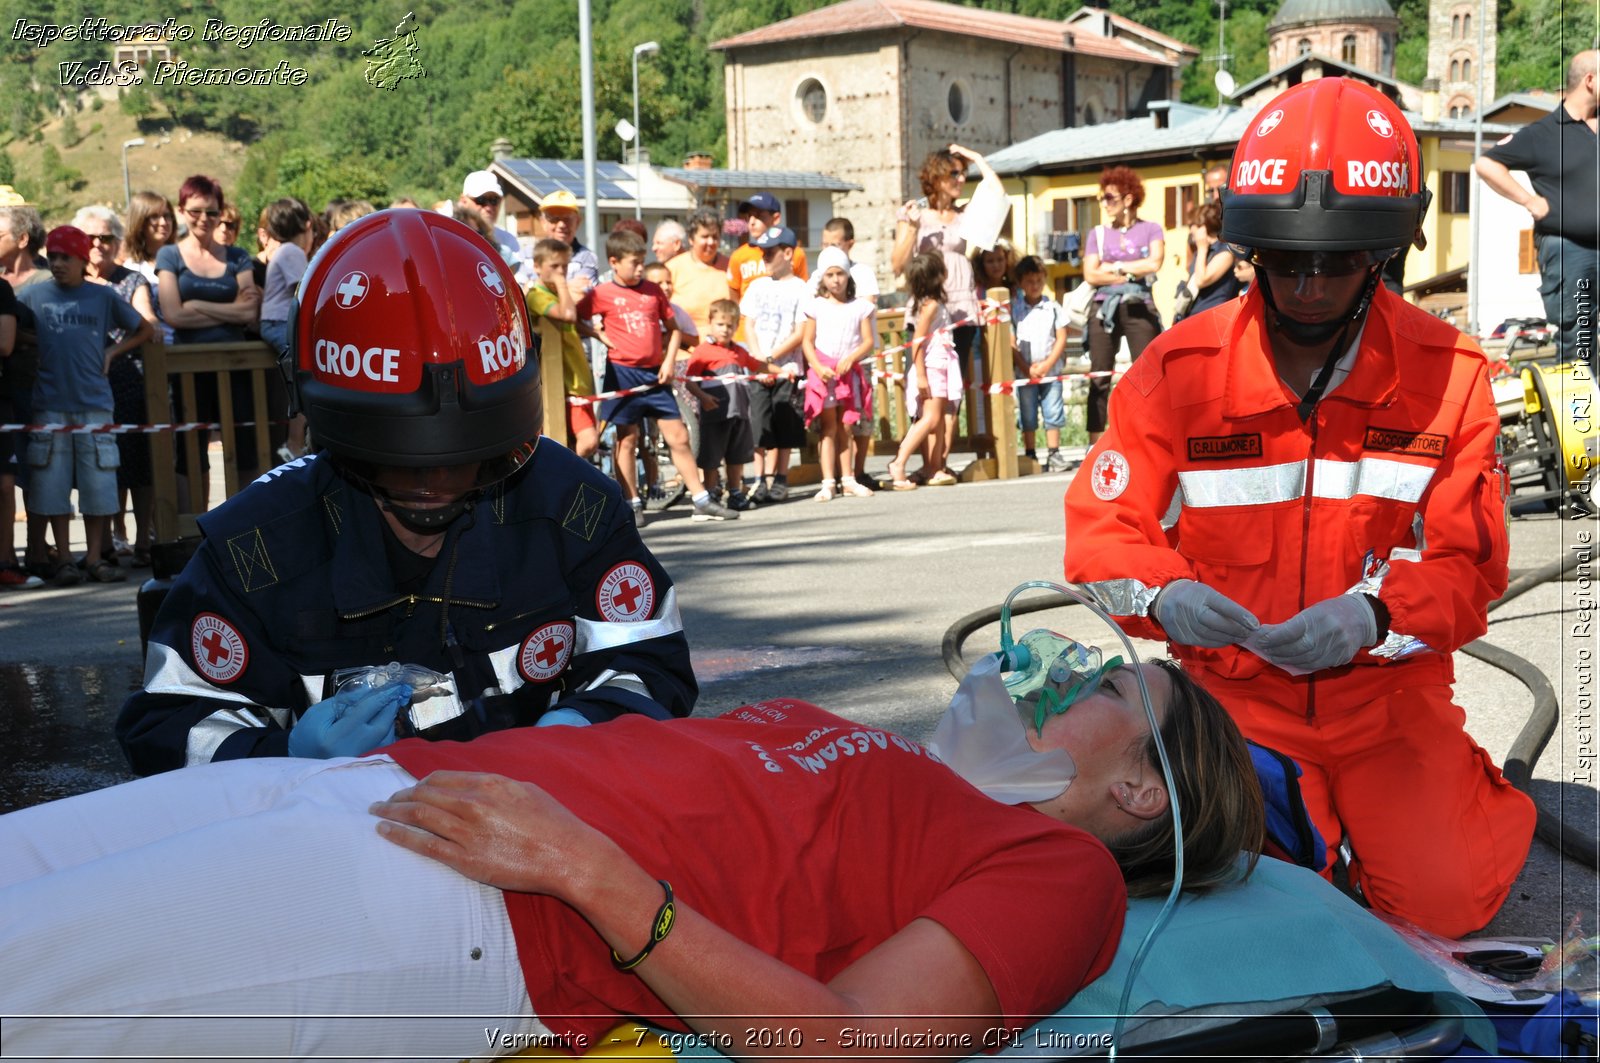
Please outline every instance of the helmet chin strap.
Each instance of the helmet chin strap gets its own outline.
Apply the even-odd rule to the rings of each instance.
[[[443,506],[430,508],[417,508],[402,506],[378,493],[374,495],[382,509],[392,515],[403,526],[411,532],[422,535],[437,534],[472,507],[479,495],[478,491],[473,491]]]
[[[1293,342],[1303,346],[1312,346],[1326,342],[1362,319],[1369,308],[1380,277],[1382,265],[1370,267],[1367,282],[1358,298],[1347,313],[1327,321],[1315,323],[1301,322],[1287,315],[1276,305],[1269,282],[1260,284],[1263,299],[1272,315],[1272,325]]]
[[[1274,302],[1270,283],[1265,281],[1260,284],[1263,298],[1271,313],[1274,328],[1281,330],[1290,341],[1303,346],[1312,346],[1334,339],[1323,365],[1297,405],[1297,414],[1304,423],[1327,388],[1335,367],[1347,348],[1351,332],[1359,325],[1368,311],[1383,269],[1380,264],[1370,268],[1365,286],[1349,312],[1331,321],[1313,324],[1298,321],[1283,313]]]

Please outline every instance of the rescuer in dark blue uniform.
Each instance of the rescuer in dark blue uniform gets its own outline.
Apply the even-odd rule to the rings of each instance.
[[[661,718],[688,715],[697,692],[671,580],[643,544],[615,485],[571,452],[537,435],[542,419],[537,353],[521,295],[499,256],[463,225],[429,212],[396,209],[363,218],[330,241],[307,271],[292,327],[292,389],[322,453],[270,472],[199,522],[206,539],[163,603],[150,639],[144,687],[124,705],[116,730],[134,769],[143,774],[239,756],[355,756],[406,734],[455,739],[510,726],[600,722],[628,712]],[[410,667],[371,674],[391,662]]]

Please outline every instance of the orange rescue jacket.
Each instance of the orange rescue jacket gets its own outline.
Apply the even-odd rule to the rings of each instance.
[[[1131,635],[1166,638],[1148,607],[1160,587],[1179,578],[1197,579],[1250,609],[1263,624],[1283,622],[1310,604],[1353,590],[1376,595],[1389,612],[1389,635],[1345,666],[1316,674],[1317,700],[1366,697],[1380,689],[1454,679],[1449,654],[1486,631],[1486,607],[1506,588],[1508,543],[1503,478],[1495,447],[1500,427],[1481,351],[1472,339],[1379,286],[1350,375],[1301,422],[1295,410],[1297,398],[1277,375],[1269,354],[1260,292],[1187,320],[1154,340],[1112,393],[1109,427],[1066,492],[1065,576],[1086,586]],[[1173,645],[1175,656],[1225,679],[1245,679],[1282,704],[1310,706],[1310,677],[1293,677],[1237,645],[1212,649]]]

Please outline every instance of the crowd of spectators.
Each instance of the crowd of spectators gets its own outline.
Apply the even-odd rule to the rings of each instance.
[[[879,483],[865,465],[882,412],[874,408],[876,360],[853,339],[831,354],[829,321],[846,314],[852,337],[875,337],[880,295],[875,264],[859,258],[851,219],[836,216],[821,228],[821,246],[845,279],[824,286],[771,191],[756,192],[737,206],[737,225],[710,206],[647,231],[631,218],[617,225],[647,246],[638,290],[660,292],[681,348],[665,382],[698,464],[663,481],[657,467],[657,424],[668,410],[647,410],[636,442],[645,477],[634,497],[640,516],[692,494],[709,494],[715,521],[788,497],[788,472],[797,451],[824,425],[830,469],[820,500],[958,482],[947,462],[967,386],[987,386],[982,303],[995,288],[1016,294],[1011,315],[1034,322],[1013,349],[1024,451],[1031,457],[1042,413],[1049,472],[1071,467],[1060,453],[1064,355],[1054,340],[1061,305],[1042,291],[1043,270],[1002,239],[990,249],[968,248],[960,235],[960,198],[968,179],[991,174],[981,156],[955,144],[926,158],[918,174],[924,196],[902,207],[889,268],[902,277],[916,255],[934,255],[942,268],[937,336],[916,337],[915,317],[907,320],[910,349],[902,382],[912,409],[937,412],[918,434],[921,469],[896,468],[895,485]],[[109,291],[167,344],[232,343],[258,338],[286,356],[295,287],[322,242],[376,207],[364,199],[333,199],[317,210],[289,196],[267,204],[255,221],[253,256],[239,208],[210,176],[184,180],[174,201],[152,190],[134,194],[124,215],[100,205],[80,209],[70,227],[88,240],[82,280]],[[583,203],[565,190],[544,197],[531,241],[503,228],[505,192],[497,177],[486,169],[466,175],[459,198],[431,205],[479,232],[517,273],[536,319],[550,318],[569,395],[587,399],[613,378],[605,343],[580,339],[576,309],[599,284],[617,282],[614,265],[577,238]],[[38,504],[28,504],[27,554],[20,557],[10,534],[0,541],[0,587],[19,588],[91,578],[114,580],[150,563],[153,477],[149,436],[132,431],[98,435],[34,432],[0,448],[0,521],[11,525],[20,486],[28,503],[29,449],[37,459],[54,434],[99,443],[94,469],[117,482],[105,534],[78,564]],[[1090,419],[1103,407],[1114,344],[1126,338],[1134,356],[1160,327],[1147,287],[1162,254],[1157,226],[1137,220],[1143,190],[1134,172],[1121,167],[1102,178],[1107,222],[1090,237],[1084,275],[1104,281],[1100,312],[1079,338],[1104,374],[1090,385]],[[36,285],[59,285],[43,254],[47,231],[36,209],[22,204],[0,209],[0,422],[41,424],[33,398],[42,352],[36,320],[19,294]],[[215,378],[199,377],[192,411],[174,394],[169,411],[148,411],[141,353],[133,344],[105,361],[110,399],[99,421],[133,425],[162,420],[216,422],[225,401],[233,405],[241,472],[255,472],[250,377],[233,373],[227,395],[218,395]],[[1231,253],[1216,241],[1221,204],[1210,200],[1192,213],[1189,259],[1195,312],[1238,293]],[[571,406],[567,442],[594,461],[625,457],[609,438],[600,401]],[[694,377],[752,372],[755,379],[716,389],[719,427],[707,451],[698,432],[709,392]],[[314,446],[299,418],[271,427],[275,457],[290,461]],[[186,507],[207,508],[205,447],[199,470],[177,469]],[[715,374],[686,372],[696,346],[720,335],[731,321],[733,330],[699,366],[715,365]],[[947,350],[950,366],[932,373],[945,393],[934,398],[923,352]],[[104,350],[123,344],[138,331],[108,319]],[[847,367],[842,379],[817,361],[818,355]],[[987,410],[974,409],[969,427],[981,434]],[[748,431],[729,434],[730,415]],[[1133,245],[1150,227],[1157,238]],[[419,207],[403,197],[389,206]]]

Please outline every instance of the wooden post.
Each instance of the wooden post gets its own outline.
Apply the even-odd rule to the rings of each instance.
[[[171,432],[149,434],[150,456],[152,468],[152,514],[154,542],[168,542],[178,538],[179,511],[175,461],[175,440]],[[166,354],[168,348],[157,339],[142,347],[147,422],[161,423],[171,416]]]
[[[558,326],[542,314],[535,323],[535,330],[540,339],[540,356],[541,392],[543,408],[542,424],[536,427],[541,434],[565,446],[569,445],[562,339]]]
[[[1018,458],[1015,440],[1016,406],[1014,397],[1010,392],[988,395],[988,407],[990,427],[993,433],[997,478],[1012,479],[1019,476]],[[1008,316],[987,327],[986,376],[991,381],[1005,381],[1013,379],[1012,362],[1012,327]],[[1006,288],[989,288],[986,294],[988,300],[1006,307],[1009,314],[1010,297]]]

